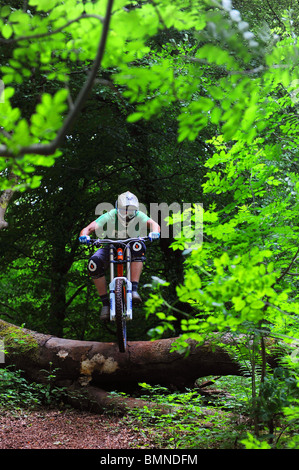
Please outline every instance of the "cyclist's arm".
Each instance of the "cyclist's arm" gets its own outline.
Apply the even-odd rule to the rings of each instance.
[[[151,232],[155,232],[160,233],[160,228],[159,224],[154,221],[153,219],[149,218],[147,221],[147,226]]]
[[[89,236],[92,233],[98,228],[98,223],[97,225],[96,221],[93,221],[80,232],[80,236],[84,236],[85,235]]]

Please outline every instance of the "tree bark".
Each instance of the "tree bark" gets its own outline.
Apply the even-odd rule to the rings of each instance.
[[[103,402],[104,395],[106,406],[108,402],[107,391],[115,390],[129,392],[135,389],[140,381],[148,384],[165,386],[182,390],[186,387],[193,387],[198,378],[209,375],[241,375],[242,371],[239,364],[233,360],[226,351],[224,346],[207,343],[200,345],[192,341],[189,342],[190,350],[187,356],[174,352],[170,352],[172,345],[176,338],[172,338],[153,341],[137,341],[128,343],[128,350],[124,353],[119,353],[117,343],[105,343],[65,339],[20,328],[0,320],[0,338],[3,342],[5,351],[5,361],[1,366],[13,365],[18,369],[22,369],[30,380],[40,383],[47,383],[49,372],[55,377],[54,381],[57,386],[85,390],[85,394]],[[221,337],[221,342],[229,344],[233,340],[231,336]]]
[[[10,189],[6,189],[8,190],[4,190],[0,198],[0,230],[1,230],[8,227],[8,224],[6,220],[5,222],[5,215],[9,202],[14,194],[14,191]]]

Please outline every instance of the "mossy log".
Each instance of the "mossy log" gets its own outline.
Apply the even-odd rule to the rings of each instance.
[[[115,390],[128,392],[135,389],[139,382],[145,382],[149,384],[165,386],[182,390],[186,387],[193,387],[198,378],[209,375],[241,375],[240,365],[229,356],[224,344],[217,345],[206,342],[200,345],[192,341],[189,342],[189,354],[186,356],[177,352],[170,352],[172,345],[176,338],[163,339],[155,341],[141,341],[129,342],[126,353],[119,353],[117,343],[109,343],[63,339],[21,328],[0,320],[0,337],[3,341],[5,350],[5,362],[0,366],[13,365],[17,368],[23,370],[30,380],[40,383],[44,383],[48,380],[49,372],[54,372],[56,385],[70,388],[89,388],[89,393],[98,401],[100,406],[103,401],[107,402],[107,391]],[[222,341],[228,344],[233,340],[228,334]]]

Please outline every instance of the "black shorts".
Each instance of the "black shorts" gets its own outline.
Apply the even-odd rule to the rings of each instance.
[[[88,273],[92,279],[96,279],[104,276],[106,271],[109,266],[109,254],[110,250],[108,245],[105,246],[97,250],[90,258],[88,264]],[[132,262],[143,262],[146,260],[145,256],[146,246],[142,241],[138,242],[132,242],[131,247],[131,256]]]

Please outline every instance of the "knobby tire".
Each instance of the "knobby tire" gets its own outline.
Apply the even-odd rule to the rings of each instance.
[[[126,312],[126,305],[124,297],[124,281],[121,279],[117,279],[115,283],[115,309],[116,319],[117,339],[120,352],[126,352],[126,345],[127,341],[126,334],[126,320],[125,316]]]

